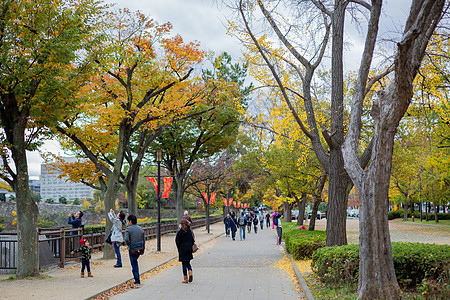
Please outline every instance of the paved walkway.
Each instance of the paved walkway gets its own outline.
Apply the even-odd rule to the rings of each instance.
[[[288,273],[278,266],[283,257],[284,253],[282,246],[277,246],[275,230],[265,228],[257,233],[246,234],[246,240],[239,241],[239,231],[235,242],[228,237],[222,236],[202,247],[191,262],[193,268],[194,282],[187,284],[181,283],[183,277],[180,263],[146,280],[141,282],[141,287],[116,296],[110,299],[118,300],[125,299],[240,299],[301,299],[302,295],[297,290]],[[281,263],[289,263],[289,261],[282,261]]]

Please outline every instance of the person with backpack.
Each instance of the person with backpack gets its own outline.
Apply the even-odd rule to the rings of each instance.
[[[269,228],[270,226],[270,216],[269,212],[266,212],[265,219],[266,217],[266,228]]]
[[[275,224],[277,232],[277,245],[281,245],[282,237],[282,226],[280,218],[281,218],[281,215],[277,213],[275,217],[274,218],[274,223],[276,220],[276,224]]]
[[[245,227],[247,223],[247,219],[244,215],[244,212],[241,212],[241,216],[238,219],[238,224],[240,232],[240,240],[244,239],[245,241]]]
[[[258,226],[257,226],[259,221],[257,216],[255,214],[253,217],[253,222],[255,235],[257,232],[257,230]]]

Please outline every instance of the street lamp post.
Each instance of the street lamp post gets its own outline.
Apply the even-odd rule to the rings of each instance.
[[[209,178],[207,179],[206,180],[207,192],[206,215],[206,224],[207,232],[209,235],[210,231],[210,226],[209,211],[210,193],[210,188],[209,190],[210,184]]]
[[[161,252],[161,217],[160,213],[161,199],[161,190],[160,188],[161,184],[160,167],[162,160],[162,150],[157,150],[156,153],[156,161],[158,166],[157,175],[157,252]]]

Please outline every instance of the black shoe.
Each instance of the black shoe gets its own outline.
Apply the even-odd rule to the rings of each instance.
[[[123,266],[121,265],[116,265],[118,264],[114,265],[114,268],[121,268]]]

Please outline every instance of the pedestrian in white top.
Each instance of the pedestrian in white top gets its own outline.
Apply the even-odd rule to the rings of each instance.
[[[111,208],[108,214],[109,218],[113,224],[111,230],[111,241],[115,251],[117,259],[116,265],[114,265],[115,268],[119,268],[122,267],[122,263],[120,250],[120,246],[123,242],[124,241],[122,231],[122,226],[126,224],[125,219],[125,213],[122,211],[120,211],[117,217],[112,209]]]

